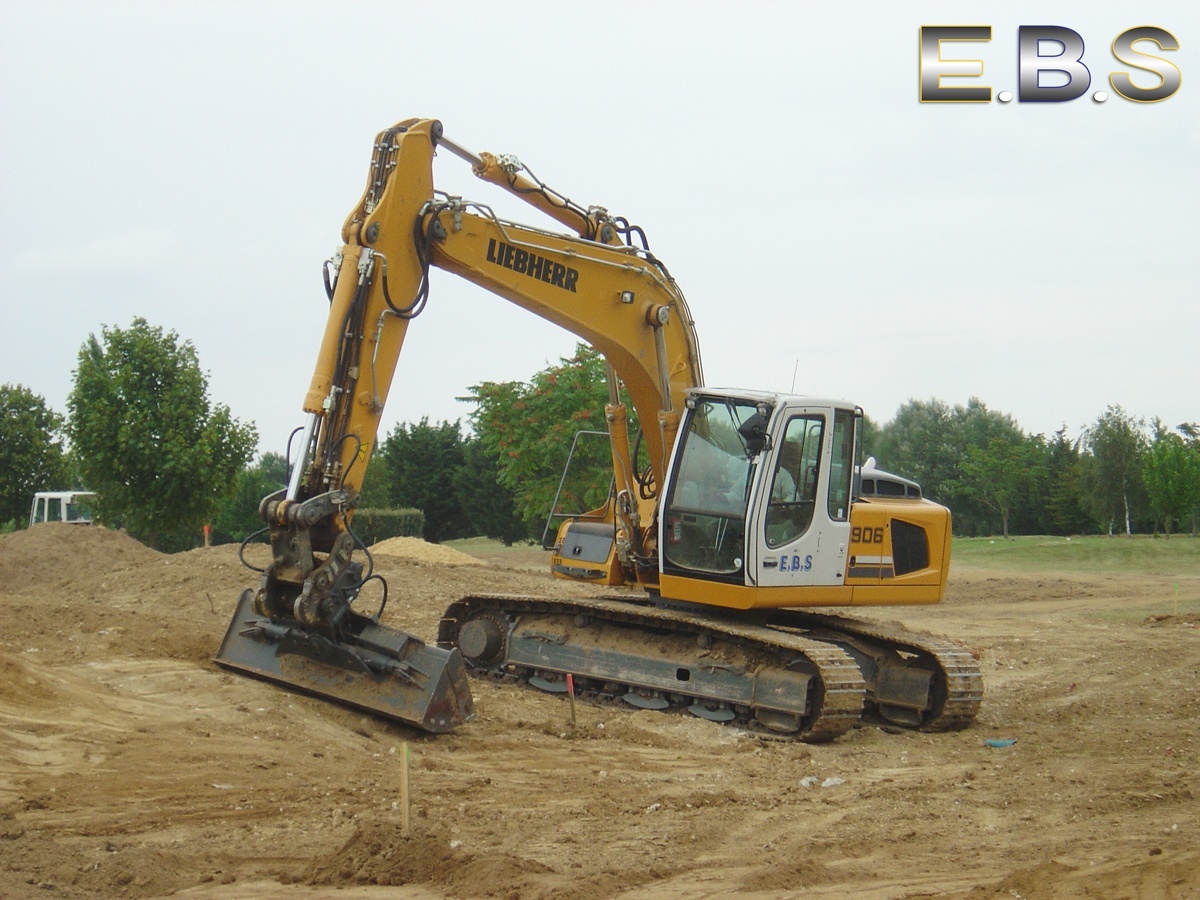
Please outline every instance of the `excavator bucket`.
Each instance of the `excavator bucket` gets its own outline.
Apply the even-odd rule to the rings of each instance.
[[[373,619],[350,612],[337,641],[293,621],[273,620],[255,612],[251,590],[243,593],[215,661],[218,665],[435,733],[447,732],[474,717],[473,703],[460,651],[429,646],[415,637],[381,625]]]

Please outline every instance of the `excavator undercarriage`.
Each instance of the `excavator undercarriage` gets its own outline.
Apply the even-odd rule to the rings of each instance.
[[[794,611],[776,611],[756,623],[636,600],[604,598],[557,600],[507,595],[476,595],[449,605],[437,634],[440,648],[460,651],[471,674],[525,684],[554,693],[566,693],[569,674],[580,697],[599,701],[620,700],[637,708],[686,711],[706,719],[809,742],[830,741],[865,719],[896,728],[942,731],[965,728],[978,710],[983,687],[977,664],[968,652],[950,641],[924,638],[901,628],[870,625],[841,617]]]

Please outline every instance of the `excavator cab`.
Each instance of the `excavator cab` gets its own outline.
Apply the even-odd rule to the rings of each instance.
[[[689,395],[671,470],[660,539],[662,575],[677,589],[690,582],[694,596],[697,581],[743,587],[818,585],[843,585],[850,532],[849,519],[858,416],[854,406],[791,396],[708,391]]]
[[[949,511],[922,498],[916,485],[875,469],[856,466],[862,410],[846,402],[791,395],[699,389],[689,393],[667,480],[668,487],[659,527],[661,596],[671,600],[738,609],[938,602],[944,590],[949,553]]]

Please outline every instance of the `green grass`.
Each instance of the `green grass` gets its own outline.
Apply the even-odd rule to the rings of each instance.
[[[445,541],[446,546],[488,562],[508,566],[536,568],[543,567],[549,572],[550,554],[542,549],[538,543],[521,542],[506,548],[500,541],[482,537],[469,538]]]
[[[1200,613],[1200,599],[1163,597],[1147,603],[1128,606],[1091,610],[1086,615],[1089,620],[1107,624],[1118,625],[1136,624],[1145,622],[1152,617],[1175,616],[1190,616]]]
[[[1030,572],[1047,571],[1090,573],[1141,573],[1163,575],[1200,575],[1200,540],[1184,534],[1165,538],[1144,536],[1094,536],[1066,538],[1039,536],[1021,536],[1008,539],[994,538],[954,538],[952,550],[952,567],[1013,570]]]
[[[502,557],[506,556],[523,557],[533,553],[541,554],[546,558],[548,567],[549,554],[545,551],[535,542],[518,542],[510,547],[505,547],[502,542],[490,538],[479,537],[446,540],[443,545],[471,555],[478,555],[487,557],[496,556]]]

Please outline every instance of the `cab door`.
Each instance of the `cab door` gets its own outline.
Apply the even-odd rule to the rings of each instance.
[[[751,541],[755,559],[754,572],[759,586],[842,585],[844,581],[850,532],[849,517],[853,471],[855,418],[852,410],[795,407],[786,410],[780,429],[776,432],[773,465],[759,490]]]

